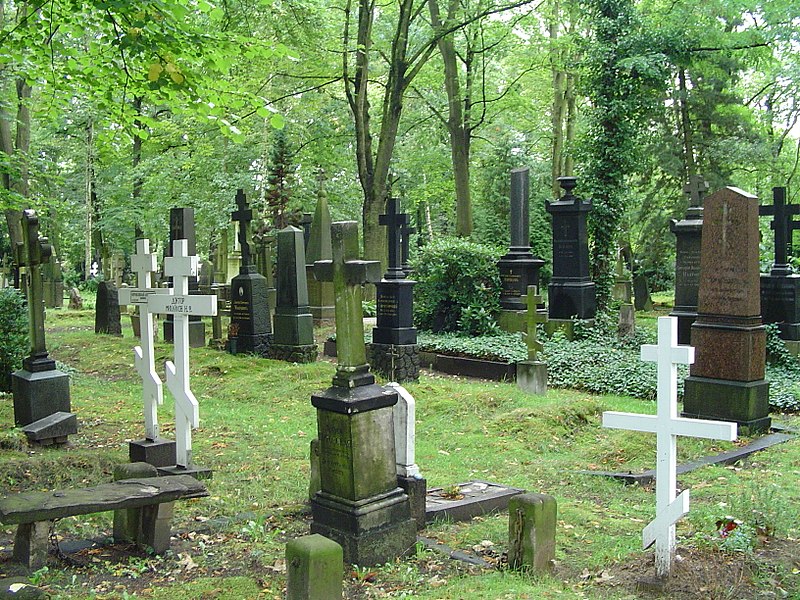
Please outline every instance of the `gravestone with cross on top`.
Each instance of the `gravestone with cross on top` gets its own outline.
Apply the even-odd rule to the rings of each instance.
[[[787,342],[787,346],[795,350],[800,348],[800,275],[794,273],[789,262],[789,252],[792,246],[793,231],[800,229],[800,224],[794,217],[800,213],[800,205],[786,203],[786,187],[774,187],[773,192],[773,206],[759,206],[759,215],[773,215],[771,226],[774,232],[774,262],[769,274],[761,274],[760,289],[762,319],[764,323],[776,323],[779,330],[780,337]]]
[[[199,405],[190,388],[189,359],[189,320],[191,316],[215,316],[217,311],[217,297],[210,295],[189,295],[189,277],[196,277],[199,269],[199,261],[197,256],[188,254],[187,239],[178,239],[173,242],[172,255],[164,258],[164,271],[167,276],[172,277],[173,284],[172,293],[168,295],[156,294],[149,295],[147,309],[151,314],[173,314],[174,352],[174,361],[166,361],[166,384],[175,401],[176,468],[159,468],[160,472],[171,474],[191,473],[198,477],[210,476],[210,471],[196,467],[192,460],[192,437],[191,430],[199,427]]]
[[[335,222],[331,226],[332,260],[315,262],[315,275],[321,281],[332,281],[334,289],[338,365],[331,387],[312,395],[312,404],[317,410],[320,488],[312,498],[312,531],[334,540],[343,547],[345,561],[364,566],[385,563],[405,554],[414,546],[416,527],[410,516],[409,500],[397,482],[393,407],[399,399],[396,391],[376,385],[367,363],[363,329],[362,284],[377,280],[380,274],[380,262],[358,260],[359,245],[357,222]]]
[[[129,442],[129,454],[131,462],[145,462],[157,467],[166,467],[176,464],[176,442],[160,438],[157,410],[163,403],[163,391],[162,382],[155,369],[154,354],[154,316],[149,309],[148,298],[153,294],[170,294],[169,288],[152,288],[152,274],[157,271],[157,258],[155,254],[150,252],[149,239],[136,239],[136,253],[131,256],[131,269],[137,276],[137,288],[121,287],[118,293],[120,306],[134,305],[139,309],[140,327],[140,345],[134,347],[134,365],[142,380],[142,395],[145,426],[145,439]]]
[[[538,308],[542,301],[542,297],[538,292],[537,286],[531,285],[527,287],[526,303],[527,307],[526,314],[526,330],[523,334],[528,350],[528,359],[524,361],[519,361],[516,366],[517,380],[518,387],[530,393],[541,395],[547,392],[547,367],[545,362],[541,360],[538,355],[543,349],[543,345],[537,338],[537,324],[547,322],[547,315],[539,312]]]
[[[643,529],[643,545],[645,549],[655,544],[655,558],[656,578],[663,579],[669,575],[675,548],[675,523],[689,512],[689,490],[685,490],[676,498],[677,435],[732,441],[737,437],[736,424],[729,422],[683,418],[677,415],[677,365],[694,363],[694,347],[677,345],[677,320],[673,317],[658,317],[658,344],[641,346],[641,360],[657,363],[657,415],[649,415],[608,411],[603,413],[603,427],[656,433],[657,454],[656,475],[656,517]]]
[[[44,445],[66,443],[68,435],[77,433],[77,419],[70,411],[70,399],[69,376],[56,368],[55,361],[48,356],[44,329],[45,313],[41,266],[50,260],[52,249],[47,239],[39,236],[39,220],[34,210],[25,209],[22,216],[23,241],[15,249],[15,258],[18,267],[26,269],[30,351],[28,356],[23,360],[23,368],[13,373],[11,379],[13,396],[15,425],[23,428],[30,441]]]

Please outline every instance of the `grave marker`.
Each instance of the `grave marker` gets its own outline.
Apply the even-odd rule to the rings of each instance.
[[[189,386],[189,320],[191,316],[214,316],[217,311],[217,296],[189,295],[189,279],[197,276],[199,265],[198,256],[188,254],[188,240],[178,239],[173,242],[172,255],[165,258],[164,263],[165,274],[173,279],[172,293],[168,295],[156,294],[149,295],[147,310],[151,313],[172,315],[174,327],[174,361],[166,361],[166,384],[175,401],[176,469],[159,469],[163,473],[172,474],[189,472],[200,476],[209,473],[194,466],[192,459],[191,439],[191,430],[199,426],[199,405]]]
[[[645,549],[655,543],[656,577],[663,579],[669,575],[675,548],[675,523],[689,511],[689,490],[685,490],[676,498],[677,477],[676,472],[678,435],[732,441],[736,439],[736,424],[727,422],[677,417],[677,365],[694,363],[694,347],[677,345],[677,319],[673,317],[658,317],[658,344],[641,346],[641,360],[657,363],[657,415],[648,415],[607,411],[603,413],[603,427],[657,433],[656,500],[656,517],[643,529],[643,545]]]
[[[320,170],[318,174],[318,185],[317,202],[306,248],[307,274],[307,280],[310,310],[315,321],[334,318],[334,300],[333,283],[325,281],[318,281],[314,275],[314,263],[318,261],[326,261],[332,259],[331,230],[331,217],[328,206],[327,194],[324,185],[324,171]]]
[[[547,394],[547,364],[539,359],[538,355],[543,349],[543,344],[538,341],[536,328],[538,323],[545,323],[547,319],[546,315],[538,312],[538,307],[542,301],[536,286],[530,285],[527,290],[526,301],[527,305],[526,318],[527,331],[523,333],[528,349],[528,360],[517,362],[517,383],[520,388],[532,394]]]
[[[139,311],[140,325],[139,329],[140,345],[134,347],[134,365],[142,380],[142,395],[145,426],[145,439],[129,442],[129,454],[131,462],[145,462],[157,467],[164,467],[176,464],[176,442],[161,438],[157,414],[158,406],[163,405],[163,390],[162,383],[155,369],[154,352],[154,322],[153,315],[149,310],[148,298],[153,294],[170,294],[169,288],[152,288],[152,273],[157,271],[157,256],[150,252],[149,239],[136,239],[136,253],[131,256],[131,268],[137,277],[137,288],[123,287],[119,289],[119,301],[121,306],[135,305]]]

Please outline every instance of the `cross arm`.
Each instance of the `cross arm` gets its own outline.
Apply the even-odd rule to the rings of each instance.
[[[736,439],[737,427],[735,423],[719,421],[692,419],[679,417],[667,420],[659,419],[657,415],[649,415],[611,411],[604,411],[602,419],[602,426],[608,428],[623,429],[653,433],[663,432],[672,435],[677,435],[700,438],[732,441]]]
[[[381,281],[381,267],[379,261],[350,260],[344,263],[345,281],[351,284],[376,283]],[[333,280],[333,261],[326,260],[314,262],[314,277],[319,281],[329,282]]]
[[[649,548],[656,540],[660,533],[665,531],[689,512],[689,490],[684,490],[673,502],[652,521],[645,527],[642,533],[643,549]]]

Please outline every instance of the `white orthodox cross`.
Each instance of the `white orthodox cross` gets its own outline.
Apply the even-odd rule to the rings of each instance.
[[[675,547],[675,523],[689,512],[689,490],[685,490],[676,498],[677,477],[676,472],[677,450],[676,439],[678,435],[732,441],[737,438],[737,424],[728,422],[682,418],[677,417],[677,364],[692,364],[694,360],[694,347],[677,345],[677,319],[673,317],[658,317],[658,344],[641,346],[641,360],[657,363],[657,415],[647,415],[607,411],[603,413],[603,427],[657,433],[656,496],[656,517],[643,529],[643,545],[645,549],[655,543],[655,556],[656,576],[663,579],[669,575]]]
[[[139,307],[140,319],[140,346],[134,347],[134,359],[136,369],[142,379],[145,428],[145,439],[156,440],[160,434],[157,413],[157,406],[163,404],[163,396],[162,383],[155,370],[154,357],[153,315],[148,309],[148,297],[152,294],[169,294],[168,288],[151,288],[151,274],[157,270],[157,259],[155,254],[150,254],[149,239],[136,239],[136,254],[131,256],[131,270],[137,274],[137,288],[121,287],[118,293],[120,306],[135,305]]]
[[[173,283],[172,294],[167,296],[151,295],[148,299],[148,308],[151,312],[159,314],[172,314],[174,318],[174,361],[166,361],[166,383],[175,400],[175,417],[176,459],[177,465],[187,468],[192,464],[191,455],[191,430],[199,427],[199,405],[189,386],[189,317],[193,315],[206,316],[217,316],[217,297],[213,295],[188,295],[189,278],[197,276],[199,269],[199,260],[197,256],[188,254],[188,243],[186,239],[173,240],[172,256],[164,258],[164,271],[166,276],[172,277]]]

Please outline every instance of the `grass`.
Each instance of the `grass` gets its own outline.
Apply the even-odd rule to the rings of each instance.
[[[641,528],[654,517],[653,491],[577,473],[582,470],[642,470],[654,466],[655,436],[600,428],[602,410],[655,412],[654,403],[618,396],[594,396],[569,390],[552,390],[544,397],[529,396],[513,385],[428,374],[407,387],[417,400],[417,461],[431,488],[478,478],[554,495],[558,500],[557,565],[554,577],[535,578],[502,570],[480,570],[421,549],[411,557],[373,570],[346,572],[347,598],[402,597],[438,599],[483,598],[636,598],[638,593],[624,582],[624,569],[645,562],[653,553],[641,550]],[[293,365],[199,348],[191,352],[192,388],[200,403],[201,426],[192,437],[195,461],[214,470],[209,498],[176,504],[174,549],[164,557],[100,550],[95,554],[85,551],[53,563],[35,578],[56,598],[281,598],[285,582],[284,548],[287,539],[308,533],[309,442],[316,434],[316,414],[309,401],[312,393],[328,386],[335,367],[331,362]],[[133,337],[127,322],[122,338],[94,335],[92,311],[59,311],[48,313],[48,342],[52,355],[72,371],[72,406],[81,427],[68,449],[30,450],[12,429],[0,434],[0,489],[3,493],[95,484],[110,480],[113,464],[127,460],[127,442],[143,435],[139,380],[133,367]],[[678,526],[678,546],[700,552],[719,551],[716,520],[730,514],[795,550],[800,530],[800,443],[792,441],[758,454],[743,466],[706,468],[681,477],[680,486],[692,488],[692,511]],[[508,517],[501,514],[480,517],[466,523],[435,523],[424,534],[448,546],[500,563],[507,544]],[[752,580],[755,592],[774,590],[776,585],[800,597],[797,566],[758,562],[758,547],[727,550],[726,560],[753,561],[761,567]],[[58,521],[55,533],[67,539],[92,538],[110,531],[110,513]],[[732,447],[729,443],[680,439],[681,461]],[[158,411],[165,435],[172,435],[172,400],[165,390],[165,405]],[[0,420],[14,422],[11,395],[0,396]],[[158,342],[155,357],[163,378],[163,361],[171,357],[172,347]],[[0,537],[10,543],[14,528],[2,527]],[[785,416],[782,421],[800,426],[797,416]]]

